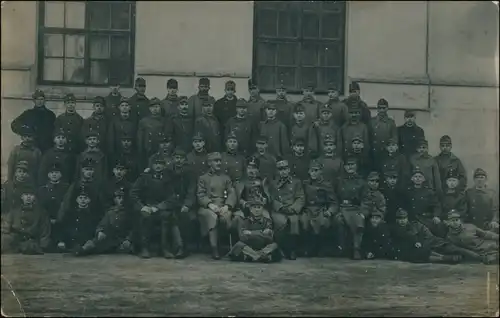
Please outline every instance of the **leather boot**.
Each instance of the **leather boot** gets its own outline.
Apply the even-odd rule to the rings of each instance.
[[[297,250],[298,239],[298,235],[291,235],[289,236],[290,246],[289,259],[292,260],[296,260],[297,258],[296,250]]]
[[[170,252],[168,244],[169,242],[168,238],[169,232],[169,227],[167,223],[168,222],[163,221],[161,227],[161,246],[163,258],[170,259],[174,258],[174,255]]]
[[[172,237],[174,245],[176,248],[175,258],[179,259],[185,257],[184,249],[183,246],[183,242],[179,227],[175,224],[172,228]]]
[[[144,234],[141,239],[141,250],[140,257],[146,259],[151,257],[149,249],[149,241],[148,239]]]
[[[216,229],[213,229],[209,231],[209,239],[212,252],[212,258],[215,260],[219,260],[220,258],[219,252],[218,249],[218,233]]]
[[[362,238],[362,232],[355,232],[357,233],[353,233],[353,257],[351,257],[355,260],[361,260],[362,258],[360,250]]]

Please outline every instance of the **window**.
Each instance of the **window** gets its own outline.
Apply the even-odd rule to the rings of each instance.
[[[102,86],[117,83],[126,86],[132,85],[134,70],[134,43],[135,1],[40,1],[39,32],[39,73],[38,78],[40,84],[57,84]]]
[[[342,93],[343,89],[344,61],[345,1],[260,1],[255,3],[254,26],[254,76],[257,80],[262,91],[273,92],[281,80],[290,92],[299,92],[305,83],[314,83],[318,92],[325,92],[332,82]]]

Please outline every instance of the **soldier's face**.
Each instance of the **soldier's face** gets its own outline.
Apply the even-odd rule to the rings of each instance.
[[[115,195],[114,200],[115,205],[120,206],[122,206],[124,201],[124,196],[118,195],[120,196],[116,196]]]
[[[76,102],[72,101],[69,101],[65,102],[66,111],[70,113],[74,113],[76,109]]]
[[[405,120],[405,124],[408,126],[413,126],[415,122],[415,116],[411,115],[409,116],[407,116],[403,119]]]
[[[459,229],[462,223],[460,219],[461,218],[451,218],[453,219],[448,219],[447,222],[446,222],[449,227],[453,229]]]
[[[349,113],[351,120],[358,120],[360,116],[360,112],[358,111],[352,111]]]
[[[370,222],[372,226],[372,227],[376,227],[382,222],[382,218],[380,216],[374,215],[375,216],[371,216],[370,221]]]
[[[416,185],[422,185],[424,183],[425,179],[424,175],[420,173],[415,173],[411,178],[412,182]]]
[[[21,168],[17,168],[14,175],[16,179],[16,180],[21,182],[26,180],[28,176],[28,174],[26,170]]]
[[[357,170],[357,164],[353,162],[349,162],[344,165],[344,167],[345,171],[350,174],[355,173]]]
[[[279,175],[281,178],[285,178],[289,176],[290,172],[290,171],[289,167],[281,167],[279,168],[278,169]]]
[[[210,86],[208,85],[199,85],[198,88],[199,88],[199,92],[202,93],[208,93],[210,89]]]
[[[140,85],[136,85],[136,91],[141,94],[145,94],[146,90],[146,85],[142,84],[138,84]]]
[[[178,89],[176,88],[167,88],[167,94],[172,96],[177,95],[178,91]]]
[[[442,143],[441,142],[440,147],[441,152],[447,154],[451,152],[452,147],[451,143]]]
[[[226,146],[228,150],[232,151],[236,151],[238,148],[238,141],[236,139],[232,138],[231,138],[226,141]]]
[[[310,97],[314,95],[314,91],[310,88],[304,88],[302,91],[304,97]]]
[[[364,143],[358,140],[356,140],[352,142],[352,147],[353,151],[358,152],[362,151],[364,147]]]
[[[179,104],[179,109],[180,113],[185,114],[187,114],[188,110],[189,107],[187,102],[185,101],[184,101]]]
[[[231,97],[233,97],[235,93],[235,88],[229,87],[231,88],[226,88],[225,91],[226,96]]]
[[[125,176],[126,172],[126,170],[121,167],[114,167],[113,169],[113,173],[116,178],[123,178]]]
[[[127,149],[131,148],[132,144],[132,141],[128,139],[122,139],[121,142],[122,148]]]
[[[111,86],[110,87],[111,93],[114,94],[118,94],[120,89],[120,85],[113,85]]]
[[[195,150],[195,151],[199,152],[203,150],[205,145],[205,142],[202,140],[194,140],[193,143],[193,147]]]
[[[329,99],[335,99],[339,97],[339,92],[335,90],[328,90],[328,95]]]
[[[487,180],[486,176],[476,176],[474,179],[475,186],[478,187],[484,187],[486,184]]]
[[[458,184],[459,184],[459,180],[456,178],[448,178],[446,181],[447,188],[449,189],[453,189],[457,188]]]
[[[23,204],[28,205],[32,205],[34,203],[35,199],[35,195],[31,193],[23,193],[21,196],[21,198],[23,202]]]
[[[328,142],[324,144],[324,148],[323,148],[325,153],[329,153],[330,154],[334,152],[336,148],[336,145],[335,144],[331,142]]]
[[[397,177],[391,176],[387,176],[385,179],[386,183],[392,187],[394,187],[396,185],[397,181]]]
[[[397,218],[396,221],[397,224],[402,227],[406,226],[408,223],[408,218]]]
[[[21,136],[21,142],[24,144],[31,144],[35,141],[34,140],[33,136],[29,136],[25,135],[23,136]]]
[[[257,142],[256,144],[256,148],[258,152],[262,154],[262,153],[266,153],[264,152],[266,151],[268,146],[267,143],[263,142]]]
[[[387,147],[386,146],[388,152],[392,154],[397,152],[398,148],[398,145],[394,143],[390,143],[392,144],[388,144]]]
[[[258,217],[262,216],[263,212],[263,206],[259,204],[254,204],[250,207],[250,211],[253,216]]]
[[[169,141],[163,141],[159,143],[159,149],[163,151],[169,151],[172,147],[172,143]]]
[[[44,97],[36,97],[38,98],[34,99],[34,103],[36,107],[40,107],[44,105],[45,99]]]
[[[57,146],[64,146],[66,144],[67,140],[65,136],[59,135],[54,137],[54,144]]]
[[[203,108],[202,107],[204,113],[208,115],[212,114],[213,110],[213,105],[211,104],[207,104],[209,105],[204,105]]]
[[[247,176],[251,178],[255,178],[257,177],[259,172],[258,167],[252,165],[248,165],[246,170],[247,174]]]
[[[377,105],[377,112],[380,114],[386,114],[388,110],[388,107],[384,105],[384,106],[379,105],[378,107]]]
[[[165,164],[162,162],[156,162],[152,164],[152,167],[153,171],[158,173],[159,172],[163,171],[165,168]]]
[[[278,97],[283,98],[285,97],[287,92],[286,93],[286,89],[282,88],[278,88],[277,90],[276,88],[276,93]]]
[[[104,111],[104,106],[100,103],[95,103],[93,104],[94,110],[97,114],[102,114]]]
[[[352,97],[356,97],[360,96],[360,90],[351,90],[349,93],[350,96]]]
[[[303,111],[298,111],[300,112],[295,112],[294,111],[293,116],[296,122],[301,122],[305,120],[305,112]]]
[[[161,111],[161,109],[160,105],[154,105],[149,107],[151,114],[155,115],[159,115]]]
[[[259,89],[257,88],[252,88],[248,90],[250,91],[249,92],[250,96],[254,97],[258,96],[259,92]]]
[[[61,171],[55,171],[57,170],[48,172],[48,177],[51,182],[57,182],[61,179],[62,175]]]
[[[243,107],[237,107],[236,110],[238,116],[241,117],[246,117],[247,113],[247,108]]]
[[[419,147],[418,145],[417,152],[420,154],[427,154],[428,152],[428,146],[426,145],[420,145]]]
[[[98,143],[99,143],[99,139],[97,137],[93,136],[86,138],[86,143],[88,147],[92,148],[97,147]]]
[[[76,201],[79,207],[87,207],[90,203],[90,198],[88,196],[84,195],[79,195],[76,199]]]
[[[302,144],[294,144],[292,148],[295,154],[300,154],[300,155],[304,153],[305,149],[305,146]]]
[[[88,179],[92,179],[94,174],[94,169],[90,167],[84,167],[82,170],[82,174],[84,178]]]
[[[221,163],[222,165],[221,159],[213,159],[215,160],[211,160],[209,164],[210,164],[210,166],[213,170],[218,171],[221,169]]]
[[[266,108],[266,115],[267,117],[272,119],[276,117],[276,109],[274,108]]]
[[[329,121],[332,116],[332,113],[328,111],[322,111],[320,117],[321,115],[321,119],[325,122]]]
[[[185,161],[185,157],[180,155],[175,155],[174,157],[174,161],[175,165],[180,166],[184,165]]]
[[[370,189],[373,190],[377,190],[379,186],[379,180],[377,179],[371,179],[367,181],[367,183]]]
[[[309,175],[312,180],[316,180],[320,178],[322,172],[321,169],[319,169],[315,167],[309,169]]]

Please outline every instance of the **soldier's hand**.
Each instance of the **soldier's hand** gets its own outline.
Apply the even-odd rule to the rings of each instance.
[[[160,210],[156,207],[151,207],[151,213],[155,213],[159,211]]]
[[[421,248],[422,246],[422,244],[420,242],[416,242],[415,245],[416,248]]]
[[[185,213],[189,212],[189,208],[187,206],[183,206],[181,209],[181,213]]]
[[[208,206],[209,209],[216,213],[219,213],[220,212],[220,208],[216,205],[212,203],[211,202]]]
[[[149,214],[150,212],[151,214],[151,208],[148,206],[144,206],[141,210],[141,212]]]
[[[442,223],[441,222],[441,221],[439,217],[434,217],[433,219],[433,223],[436,224]]]
[[[368,258],[366,259],[373,259],[375,256],[373,253],[369,252],[366,257]]]
[[[331,209],[327,209],[326,211],[325,209],[324,216],[327,217],[331,217],[333,213],[332,213]]]
[[[229,212],[229,207],[226,205],[225,205],[220,209],[220,213],[225,214]]]
[[[54,224],[58,221],[55,219],[51,219],[50,222],[52,224]]]
[[[63,242],[59,242],[57,245],[58,248],[61,249],[65,249],[66,247],[65,243]]]
[[[499,223],[495,221],[492,221],[492,223],[491,221],[489,225],[490,229],[491,229],[495,230],[499,228]]]
[[[120,248],[120,249],[125,250],[129,250],[131,246],[131,242],[129,240],[125,240],[121,243]]]
[[[103,232],[98,232],[97,237],[98,241],[102,241],[102,240],[106,239],[106,234]]]
[[[147,168],[142,172],[147,173],[152,169],[148,168]]]
[[[252,233],[248,230],[243,230],[242,233],[244,235],[249,235]]]
[[[269,235],[272,234],[272,230],[267,228],[263,230],[263,234],[265,235]]]

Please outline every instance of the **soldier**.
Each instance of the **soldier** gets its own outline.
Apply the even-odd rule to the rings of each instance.
[[[137,153],[133,146],[133,141],[134,137],[130,135],[126,134],[121,134],[120,147],[119,151],[113,154],[109,161],[111,163],[117,162],[117,160],[121,160],[123,163],[127,172],[125,178],[130,182],[135,182],[139,174],[138,158]],[[162,144],[160,137],[160,149]],[[108,168],[112,171],[113,166]]]
[[[384,212],[376,210],[372,213],[365,229],[361,246],[363,257],[367,259],[394,259],[395,257],[390,234],[390,228],[384,220]]]
[[[384,173],[388,171],[396,171],[401,185],[406,186],[410,181],[410,165],[406,157],[398,151],[398,146],[397,139],[390,138],[386,141],[385,148],[385,152],[376,158],[374,164],[376,168],[380,173]]]
[[[395,254],[396,259],[414,263],[441,263],[456,264],[460,262],[462,258],[452,247],[453,246],[441,238],[434,236],[425,225],[418,222],[410,222],[408,218],[408,212],[401,208],[396,212],[396,223],[391,229],[391,235],[394,246]]]
[[[49,170],[56,163],[60,164],[61,166],[62,181],[68,183],[72,182],[75,173],[74,171],[76,160],[75,156],[67,151],[65,147],[66,143],[66,135],[63,130],[57,130],[54,135],[54,146],[50,149],[42,156],[38,173],[38,180],[39,184],[45,184],[48,180],[47,178]]]
[[[15,146],[12,150],[9,155],[7,164],[8,168],[8,180],[13,180],[13,178],[17,164],[21,161],[27,162],[27,167],[31,181],[35,187],[37,184],[37,173],[39,168],[42,155],[40,150],[36,147],[34,143],[35,139],[35,133],[32,127],[25,126],[18,128],[17,132],[21,137],[21,141],[20,145]]]
[[[62,202],[69,188],[69,184],[62,179],[61,166],[59,162],[54,162],[48,169],[48,182],[39,188],[38,193],[38,200],[42,208],[46,212],[51,224],[51,243],[55,244],[50,248],[55,249],[56,245],[60,240],[63,229],[60,228],[61,223],[57,223],[59,210]]]
[[[157,152],[151,156],[148,160],[148,164],[146,169],[151,168],[154,162],[153,161],[155,160],[156,156],[159,156],[163,158],[166,166],[170,166],[173,160],[173,156],[174,146],[172,140],[169,136],[164,134],[165,133],[160,132],[158,138],[159,144],[159,148]]]
[[[77,113],[76,108],[76,97],[71,92],[64,97],[65,112],[58,116],[55,121],[55,131],[61,130],[61,129],[65,132],[67,140],[66,148],[68,152],[77,155],[81,150],[80,135],[83,123],[83,117]]]
[[[152,239],[155,228],[155,224],[161,223],[161,243],[162,253],[165,258],[172,258],[173,256],[167,247],[169,227],[176,225],[175,215],[169,210],[170,198],[174,185],[171,184],[165,169],[166,168],[164,159],[160,156],[156,156],[150,172],[141,174],[132,187],[130,191],[130,198],[136,212],[140,214],[139,230],[140,234],[140,242],[141,250],[140,257],[145,258],[150,258],[151,256]]]
[[[188,112],[189,116],[193,118],[193,120],[202,115],[202,108],[203,100],[208,100],[214,105],[216,101],[213,96],[209,95],[210,85],[210,80],[205,77],[199,79],[199,84],[198,88],[199,90],[197,94],[191,96],[188,100]]]
[[[366,178],[372,169],[372,165],[370,159],[369,153],[366,152],[365,141],[361,135],[354,135],[351,142],[351,147],[352,151],[349,155],[357,159],[357,163],[358,173],[362,178]]]
[[[200,133],[196,133],[193,137],[192,141],[193,149],[189,154],[188,152],[187,158],[188,164],[193,173],[193,177],[197,180],[201,176],[205,174],[209,170],[207,156],[207,152],[205,148],[205,141],[203,135]]]
[[[330,104],[325,104],[320,107],[320,116],[318,120],[313,123],[311,133],[310,135],[309,148],[312,153],[322,154],[324,152],[323,147],[324,143],[324,139],[326,135],[337,136],[340,126],[337,126],[336,121],[332,119],[332,109]]]
[[[431,189],[435,191],[439,198],[442,198],[443,192],[441,178],[438,165],[436,159],[428,154],[428,143],[425,139],[419,141],[419,145],[417,149],[417,154],[412,155],[409,160],[411,168],[420,167],[420,168],[424,174],[427,184]]]
[[[290,128],[291,124],[292,113],[294,104],[287,99],[287,90],[282,80],[281,80],[279,85],[276,89],[276,99],[268,101],[266,104],[270,104],[274,105],[277,113],[273,116],[285,125],[287,132]],[[264,114],[263,121],[266,121],[267,117],[267,105],[264,105]]]
[[[267,263],[279,261],[281,260],[281,254],[277,244],[274,242],[273,235],[272,224],[271,220],[265,217],[263,208],[264,204],[262,201],[249,201],[250,208],[250,212],[249,216],[245,218],[239,233],[239,240],[232,248],[229,253],[230,259],[234,261],[246,261],[263,262]]]
[[[369,126],[371,118],[371,113],[369,109],[367,104],[361,99],[360,94],[360,87],[358,82],[352,82],[349,86],[349,96],[343,101],[349,108],[351,104],[352,105],[356,105],[360,110],[360,121],[366,125]]]
[[[264,120],[265,113],[265,104],[266,102],[260,95],[259,89],[256,82],[252,79],[248,79],[249,98],[247,102],[248,110],[248,116],[252,121],[252,123],[255,127],[258,126],[261,121]]]
[[[340,204],[340,213],[336,214],[338,249],[341,252],[346,249],[345,238],[347,229],[353,245],[353,251],[352,258],[356,260],[361,260],[361,245],[365,223],[365,220],[368,215],[368,210],[363,208],[362,201],[363,195],[365,192],[366,185],[362,178],[357,173],[357,159],[348,156],[344,164],[344,174],[339,181],[337,194]]]
[[[297,179],[301,181],[307,180],[309,177],[308,173],[309,169],[310,159],[309,154],[305,152],[306,147],[305,144],[305,140],[301,138],[298,138],[294,140],[292,147],[292,154],[286,156],[285,158],[289,164],[290,172],[291,177]]]
[[[493,264],[498,263],[499,255],[498,246],[499,234],[481,229],[472,224],[463,223],[462,219],[462,215],[454,210],[450,210],[447,219],[448,232],[446,238],[452,243],[457,246],[473,252],[469,255],[473,256],[473,260],[479,260],[486,264]]]
[[[198,212],[200,223],[201,237],[209,236],[209,240],[212,251],[212,258],[216,260],[220,259],[218,248],[218,241],[219,235],[218,231],[221,226],[229,230],[231,226],[231,212],[236,204],[236,195],[230,178],[222,172],[221,165],[221,153],[213,152],[208,155],[208,162],[210,167],[209,171],[198,179],[197,194],[198,205],[200,207]]]
[[[409,159],[412,155],[417,153],[418,142],[425,139],[425,134],[423,129],[417,125],[415,121],[416,117],[415,111],[411,110],[405,110],[404,114],[404,118],[405,122],[402,126],[397,127],[397,135],[399,139],[399,148],[402,154],[403,154]]]
[[[195,122],[195,131],[199,133],[203,134],[206,142],[206,146],[207,152],[215,152],[221,150],[221,132],[224,131],[220,129],[223,127],[216,116],[213,115],[214,105],[210,101],[205,99],[202,106],[203,111],[203,115],[197,118]]]
[[[400,184],[398,173],[396,170],[388,170],[384,172],[384,182],[381,186],[381,191],[385,198],[386,206],[385,220],[389,225],[393,225],[395,222],[395,218],[396,212],[399,208],[403,206],[404,202],[404,192]]]
[[[303,185],[305,196],[305,205],[303,213],[301,216],[301,221],[303,229],[307,236],[306,243],[307,254],[310,256],[317,256],[319,251],[324,247],[323,243],[328,241],[325,236],[327,231],[331,226],[331,218],[338,213],[338,203],[333,185],[328,181],[323,178],[323,166],[318,160],[312,160],[308,172],[309,176],[308,180],[303,181]]]
[[[7,180],[2,186],[2,196],[1,209],[2,215],[12,209],[17,208],[20,204],[20,198],[22,189],[28,187],[33,187],[34,185],[29,175],[28,164],[26,161],[19,161],[16,166],[13,178],[11,180]]]
[[[259,131],[260,136],[266,136],[268,139],[268,152],[274,156],[284,156],[290,153],[288,136],[286,126],[280,121],[276,117],[276,105],[269,103],[266,106],[266,120],[261,123]]]
[[[456,155],[451,152],[452,146],[452,141],[450,136],[445,135],[440,138],[440,147],[441,151],[440,154],[435,157],[439,170],[441,176],[446,176],[449,170],[455,170],[459,174],[458,176],[460,182],[458,187],[460,191],[465,191],[467,188],[467,175],[466,171],[462,162]],[[443,179],[442,187],[445,188],[446,184],[445,185],[446,180]]]
[[[120,90],[120,84],[115,82],[113,82],[110,86],[110,92],[104,99],[105,111],[107,119],[107,122],[111,122],[112,118],[116,117],[119,112],[119,111],[118,107],[120,103],[123,96],[121,95]],[[100,96],[99,99],[101,98]]]
[[[232,81],[227,81],[225,84],[225,96],[215,102],[213,110],[213,114],[217,119],[220,125],[220,129],[223,133],[225,131],[225,127],[228,120],[236,115],[236,106],[238,98],[235,96],[236,88],[236,84]]]
[[[12,121],[11,126],[12,132],[19,135],[25,126],[32,127],[35,134],[34,137],[34,145],[43,153],[49,149],[52,145],[52,141],[54,128],[54,124],[56,117],[54,113],[45,107],[45,93],[41,90],[37,89],[32,96],[34,101],[34,108],[26,110],[20,115]]]
[[[326,181],[331,182],[336,189],[341,172],[343,169],[343,163],[342,159],[338,154],[336,150],[335,135],[328,135],[328,134],[324,136],[322,149],[324,150],[318,158],[321,163],[323,167],[323,177]]]
[[[31,187],[26,187],[21,192],[20,198],[22,203],[17,207],[9,211],[9,215],[7,221],[7,233],[2,232],[2,253],[11,251],[15,253],[18,252],[25,254],[32,255],[43,254],[43,250],[47,248],[50,242],[50,225],[45,212],[36,201],[35,189]]]
[[[328,99],[327,103],[332,111],[332,116],[331,118],[337,127],[342,127],[349,119],[349,115],[347,105],[339,99],[339,94],[338,89],[333,85],[335,84],[330,84],[328,90]]]
[[[305,203],[305,198],[303,188],[300,180],[291,177],[289,163],[282,158],[278,158],[276,163],[279,175],[270,182],[270,190],[272,205],[272,217],[276,236],[276,240],[280,247],[284,249],[286,256],[291,260],[295,260],[298,243],[300,215]]]
[[[107,133],[107,141],[108,153],[112,154],[119,152],[121,143],[122,135],[134,136],[134,140],[137,135],[137,124],[136,120],[132,116],[131,106],[127,99],[123,99],[120,104],[119,107],[120,112],[116,118],[110,123]]]
[[[136,125],[141,119],[150,115],[149,104],[149,99],[145,96],[146,88],[146,82],[144,78],[138,77],[135,81],[135,87],[136,93],[132,96],[128,100],[131,110],[131,114],[130,116],[133,120]]]
[[[256,141],[256,151],[254,155],[259,161],[259,167],[260,175],[264,178],[271,180],[275,177],[276,173],[276,157],[268,152],[268,136],[259,136]]]
[[[103,97],[97,95],[93,102],[93,107],[94,111],[89,118],[84,119],[83,122],[80,137],[81,144],[83,149],[85,148],[85,141],[87,134],[91,131],[97,132],[99,140],[99,146],[102,151],[112,155],[114,149],[108,149],[108,146],[114,146],[111,144],[107,144],[108,140],[107,137],[108,127],[113,120],[119,116],[119,110],[113,112],[114,116],[106,116],[105,109],[105,101]],[[127,98],[122,98],[120,104],[126,102]]]
[[[248,110],[247,102],[243,99],[239,99],[236,105],[236,116],[229,119],[226,125],[225,137],[227,138],[231,133],[235,134],[238,142],[239,148],[239,152],[245,156],[249,155],[252,153],[254,146],[254,139],[257,132],[257,125],[254,118],[253,118],[247,114]]]
[[[453,210],[460,214],[461,220],[465,221],[467,218],[467,203],[465,194],[459,187],[459,176],[458,171],[454,170],[448,170],[445,181],[444,195],[442,201],[442,212]],[[446,215],[443,215],[442,219],[446,219]]]
[[[161,115],[161,101],[157,98],[153,98],[150,100],[149,111],[150,114],[140,120],[138,125],[137,134],[137,139],[138,153],[143,156],[140,167],[141,170],[145,169],[148,165],[148,158],[158,151],[159,135],[164,132],[164,119]]]
[[[238,153],[238,147],[239,145],[236,134],[231,133],[227,136],[226,145],[226,152],[222,153],[222,171],[231,178],[232,183],[236,182],[242,178],[244,171],[244,167],[245,157]]]
[[[370,137],[372,149],[371,149],[373,161],[377,162],[386,152],[386,147],[389,139],[397,140],[397,128],[394,119],[389,117],[387,113],[388,111],[388,101],[383,98],[377,102],[377,116],[373,117],[370,121],[369,129],[370,133]]]
[[[177,113],[173,115],[169,118],[167,118],[165,125],[167,134],[172,136],[173,142],[177,147],[181,147],[184,151],[188,153],[192,150],[192,146],[195,124],[195,119],[189,112],[189,107],[188,100],[186,96],[180,96],[179,99],[178,109]]]
[[[289,140],[293,144],[296,139],[302,139],[305,143],[305,149],[308,154],[310,153],[310,149],[307,144],[311,138],[311,124],[306,122],[306,117],[305,110],[303,105],[299,103],[294,105],[293,108],[292,121],[289,130],[290,135]],[[312,145],[315,146],[315,144]]]
[[[309,124],[311,124],[317,120],[319,116],[319,108],[321,107],[321,103],[315,99],[314,92],[315,88],[313,83],[310,82],[305,84],[302,89],[303,99],[299,102],[304,106],[306,117],[305,121]]]
[[[473,176],[474,180],[474,187],[470,188],[466,190],[467,210],[467,222],[473,224],[482,229],[490,230],[498,233],[499,229],[499,218],[498,195],[495,191],[487,187],[487,175],[486,171],[478,167],[474,172]]]
[[[337,148],[338,148],[344,158],[350,153],[352,152],[352,141],[354,136],[360,136],[367,146],[363,151],[366,157],[369,157],[369,134],[368,130],[367,125],[360,121],[360,109],[357,104],[349,105],[349,113],[350,117],[348,122],[341,127],[338,132]]]
[[[179,107],[179,98],[177,94],[178,92],[178,84],[177,80],[171,78],[167,82],[166,89],[167,87],[167,93],[166,97],[162,100],[162,112],[166,118],[170,118],[178,113]],[[187,97],[186,102],[187,104]]]
[[[106,208],[107,208],[113,204],[114,196],[117,189],[123,189],[128,194],[131,188],[131,184],[126,178],[127,173],[125,161],[121,158],[117,158],[112,165],[112,176],[107,181],[105,189],[106,195],[104,204]]]
[[[82,164],[87,158],[91,158],[94,164],[96,181],[96,183],[102,185],[102,183],[108,176],[108,166],[107,159],[105,155],[98,147],[99,141],[97,132],[93,131],[89,131],[87,134],[85,142],[86,142],[86,149],[80,153],[76,160],[76,170],[77,174],[80,174]]]
[[[362,199],[362,204],[363,210],[367,211],[368,216],[375,212],[380,212],[385,216],[386,210],[386,203],[385,199],[383,195],[379,189],[379,178],[380,178],[378,173],[373,171],[368,175],[367,180],[367,187]]]

